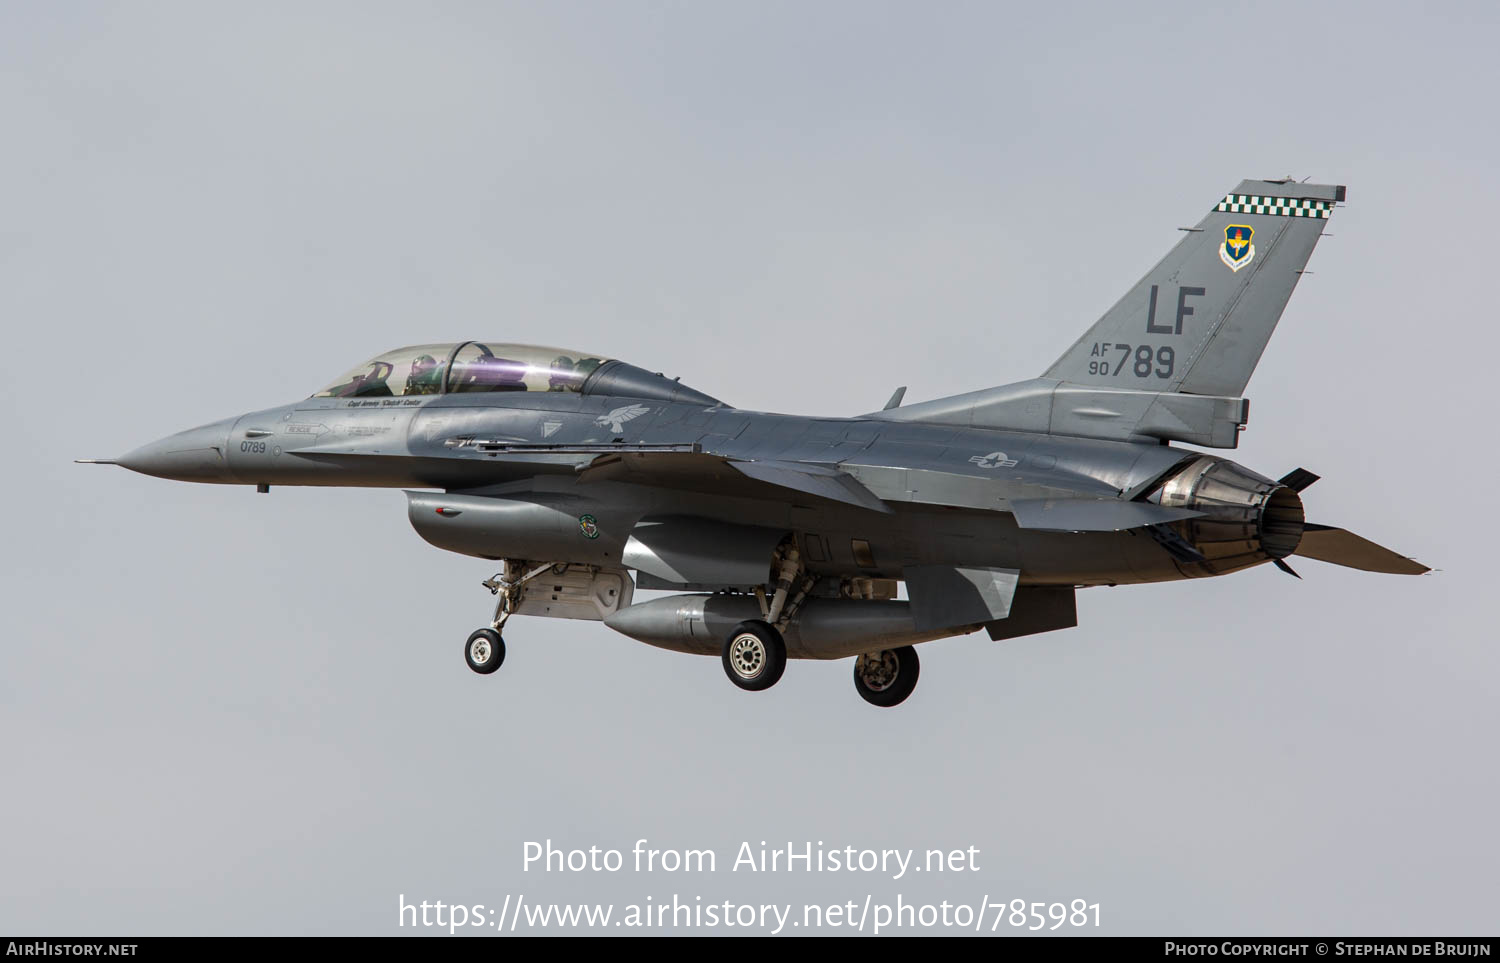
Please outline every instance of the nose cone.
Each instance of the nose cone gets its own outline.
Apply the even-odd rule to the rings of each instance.
[[[140,447],[117,459],[119,465],[140,473],[173,480],[201,482],[231,482],[226,459],[226,450],[229,433],[237,418],[232,418],[178,433]]]

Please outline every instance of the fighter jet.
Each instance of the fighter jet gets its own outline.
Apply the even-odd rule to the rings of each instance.
[[[252,486],[369,486],[406,488],[408,518],[420,536],[438,548],[495,562],[496,573],[482,583],[496,598],[492,619],[463,642],[465,661],[475,673],[492,674],[506,658],[502,633],[517,615],[593,620],[634,639],[676,651],[718,657],[731,683],[750,692],[773,687],[791,659],[852,659],[855,688],[873,706],[892,707],[909,697],[919,677],[918,643],[980,631],[997,641],[1074,627],[1078,589],[1223,575],[1267,563],[1293,575],[1293,555],[1372,572],[1420,575],[1427,567],[1337,527],[1305,521],[1302,495],[1319,477],[1301,467],[1273,478],[1201,449],[1233,449],[1248,420],[1247,383],[1345,187],[1286,180],[1246,180],[1216,202],[1155,266],[1038,378],[907,405],[900,387],[881,410],[854,417],[799,416],[743,410],[658,373],[603,354],[492,341],[406,346],[366,361],[306,399],[183,431],[105,462],[166,479]],[[636,590],[674,593],[636,602]]]

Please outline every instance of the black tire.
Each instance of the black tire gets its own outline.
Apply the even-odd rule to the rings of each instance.
[[[465,660],[471,670],[480,674],[490,674],[499,669],[504,660],[506,652],[504,643],[500,633],[490,628],[482,628],[472,633],[466,641],[464,649]]]
[[[736,686],[749,691],[762,691],[774,685],[782,676],[787,660],[785,643],[779,631],[765,621],[751,620],[740,623],[726,638],[721,651],[721,660],[725,673]]]
[[[894,707],[910,696],[919,678],[920,664],[915,648],[909,645],[870,654],[881,660],[879,666],[867,664],[868,655],[861,655],[855,660],[854,679],[856,689],[864,700],[877,707]]]

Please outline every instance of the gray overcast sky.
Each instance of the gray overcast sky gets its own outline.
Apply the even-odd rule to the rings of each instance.
[[[497,905],[510,893],[532,900],[863,900],[1085,899],[1102,904],[1103,933],[1490,933],[1496,929],[1496,683],[1492,405],[1495,337],[1497,9],[1492,4],[1114,4],[854,3],[152,4],[7,3],[0,8],[0,315],[8,356],[0,724],[0,933],[395,933],[397,897]],[[1253,417],[1236,459],[1273,477],[1302,464],[1325,478],[1306,494],[1310,519],[1347,526],[1443,570],[1420,580],[1361,574],[1304,560],[1300,583],[1266,567],[1219,580],[1084,592],[1077,630],[996,644],[977,636],[925,645],[922,685],[899,711],[873,710],[853,693],[848,663],[795,663],[770,693],[733,690],[716,661],[656,651],[589,623],[518,620],[503,671],[481,679],[462,665],[461,640],[488,617],[487,563],[437,552],[410,531],[399,492],[191,487],[69,461],[115,454],[178,429],[304,396],[361,359],[397,345],[474,337],[575,345],[667,372],[743,408],[848,415],[877,407],[902,383],[911,401],[1036,376],[1240,178],[1286,174],[1350,187],[1249,389]],[[872,847],[978,847],[981,873],[913,878],[728,873],[743,839]],[[521,842],[549,838],[567,846],[715,848],[723,862],[714,876],[522,873]]]

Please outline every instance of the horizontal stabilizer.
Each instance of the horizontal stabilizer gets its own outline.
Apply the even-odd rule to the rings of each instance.
[[[1185,509],[1165,507],[1147,502],[1123,501],[1114,499],[1070,498],[1013,499],[1009,504],[1019,527],[1034,530],[1066,532],[1099,532],[1116,531],[1167,523],[1200,516],[1201,512]]]
[[[1305,526],[1299,546],[1293,554],[1363,571],[1392,574],[1417,575],[1430,571],[1429,567],[1341,528],[1311,524]]]

